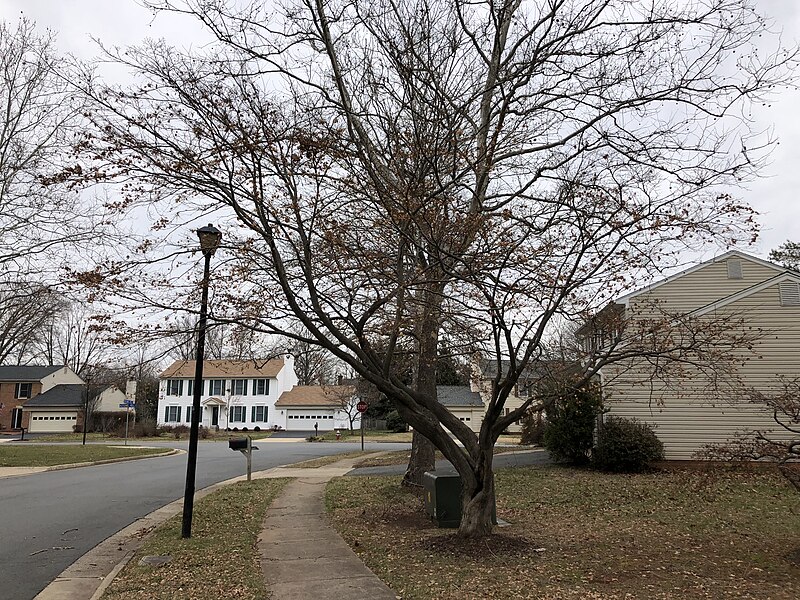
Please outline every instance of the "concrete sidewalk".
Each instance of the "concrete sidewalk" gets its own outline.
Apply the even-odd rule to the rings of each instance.
[[[316,469],[280,468],[272,471],[268,477],[296,477],[273,503],[268,510],[258,544],[262,557],[261,568],[272,600],[288,600],[357,598],[361,600],[395,600],[399,597],[369,570],[332,527],[327,517],[324,505],[325,484],[332,478],[346,474],[360,458],[340,461],[330,466]]]
[[[268,510],[258,542],[262,557],[262,573],[270,593],[269,600],[340,599],[342,593],[352,593],[349,597],[361,600],[397,600],[397,596],[369,570],[330,525],[324,510],[324,492],[326,484],[332,478],[346,474],[362,456],[315,468],[280,467],[253,473],[253,479],[270,478],[297,478],[289,483]],[[106,588],[132,557],[150,531],[181,511],[183,499],[179,499],[138,520],[105,540],[77,560],[36,596],[35,600],[98,600]],[[196,492],[196,500],[227,485],[244,480],[244,475],[209,486]]]

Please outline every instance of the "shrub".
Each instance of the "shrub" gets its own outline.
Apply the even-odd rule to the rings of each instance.
[[[142,420],[137,420],[132,429],[132,435],[135,437],[156,437],[158,434],[156,422],[152,419],[140,419]]]
[[[555,460],[581,465],[588,463],[593,442],[594,431],[597,417],[602,413],[602,404],[600,395],[596,386],[588,386],[568,393],[555,396],[547,405],[547,423],[543,435],[543,443]]]
[[[176,439],[180,439],[184,436],[188,436],[190,429],[188,426],[182,424],[173,426],[166,425],[162,426],[159,430],[160,433],[165,433],[172,436]]]
[[[542,414],[542,411],[529,411],[523,416],[522,421],[521,435],[520,444],[529,445],[542,445],[544,432],[547,423]]]
[[[407,424],[396,410],[393,410],[386,415],[386,428],[391,431],[396,433],[408,431],[408,426]]]
[[[210,434],[210,432],[208,428],[201,425],[198,430],[198,434],[199,438],[200,439],[204,440],[209,438]]]
[[[599,469],[616,472],[640,472],[644,470],[654,461],[660,460],[664,458],[663,444],[658,438],[651,427],[638,421],[614,417],[609,417],[599,429],[597,443],[592,454],[593,464]]]

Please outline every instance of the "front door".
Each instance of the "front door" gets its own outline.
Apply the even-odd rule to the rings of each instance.
[[[211,425],[216,427],[217,425],[218,427],[219,415],[219,407],[217,406],[213,406],[212,409]]]
[[[23,409],[19,408],[12,409],[11,422],[11,429],[20,429],[22,426],[22,410]]]

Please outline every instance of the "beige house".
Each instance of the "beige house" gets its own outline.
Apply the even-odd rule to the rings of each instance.
[[[738,251],[731,251],[644,288],[619,298],[596,317],[594,327],[585,326],[582,332],[588,348],[609,343],[614,336],[610,329],[619,326],[628,331],[638,323],[656,322],[658,315],[683,315],[688,319],[720,320],[726,318],[735,325],[733,329],[751,339],[737,348],[735,371],[709,370],[689,364],[677,375],[661,379],[652,377],[654,362],[638,359],[607,366],[600,372],[605,404],[612,415],[637,419],[655,426],[656,433],[665,444],[666,459],[691,459],[704,444],[725,442],[741,431],[770,430],[782,434],[766,409],[745,399],[748,388],[766,392],[779,389],[781,378],[800,378],[800,273]],[[603,317],[614,325],[602,327]]]
[[[285,429],[291,431],[313,431],[316,425],[318,431],[328,431],[340,429],[360,428],[361,417],[356,408],[358,400],[355,394],[355,385],[314,385],[312,386],[294,386],[291,390],[285,391],[275,403],[276,410],[285,424]]]

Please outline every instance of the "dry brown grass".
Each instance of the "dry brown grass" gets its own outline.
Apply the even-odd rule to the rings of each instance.
[[[769,472],[674,471],[628,476],[552,467],[506,469],[497,472],[498,516],[513,523],[484,541],[463,542],[450,530],[435,529],[423,514],[421,498],[399,487],[397,477],[340,478],[329,484],[327,501],[335,526],[365,562],[405,600],[483,598],[642,598],[650,599],[733,598],[793,600],[800,597],[800,514],[797,496],[781,477]]]
[[[102,596],[103,600],[196,600],[205,598],[217,600],[261,600],[268,596],[260,569],[260,555],[255,544],[266,510],[288,480],[282,479],[263,479],[229,485],[199,500],[195,506],[191,539],[181,540],[181,514],[177,515],[158,528],[143,544],[132,559]],[[157,567],[138,565],[140,558],[147,555],[172,556],[171,562]]]

